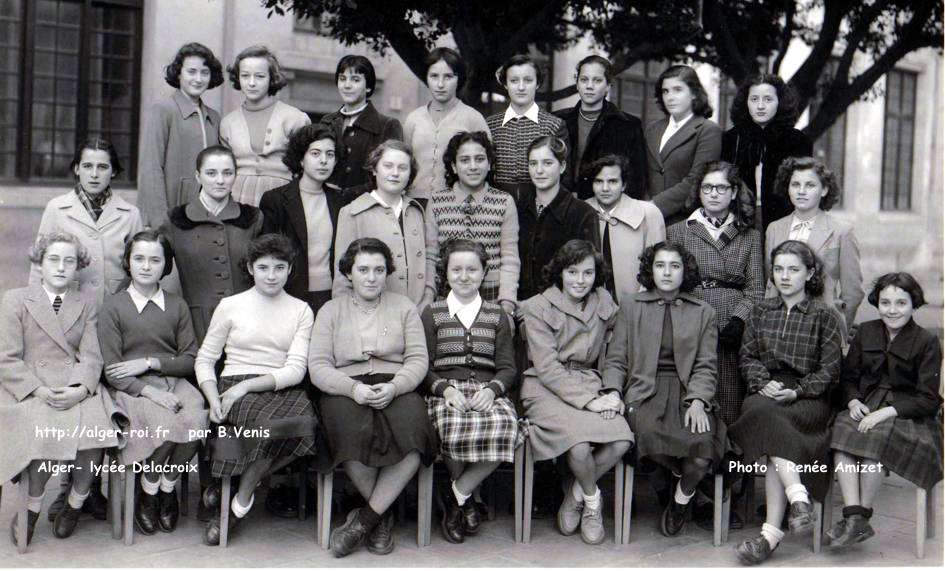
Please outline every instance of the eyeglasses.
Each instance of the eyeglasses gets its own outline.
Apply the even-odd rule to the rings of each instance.
[[[700,189],[701,193],[708,195],[714,191],[720,195],[725,194],[731,191],[733,187],[730,185],[723,185],[701,184]]]

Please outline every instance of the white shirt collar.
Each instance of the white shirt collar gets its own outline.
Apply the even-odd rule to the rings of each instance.
[[[539,114],[539,107],[537,103],[533,102],[530,108],[522,115],[518,115],[513,109],[511,105],[506,109],[502,124],[503,126],[515,117],[524,117],[537,124],[539,122],[538,118]]]
[[[198,194],[198,197],[200,202],[208,212],[214,216],[219,216],[220,212],[227,206],[229,199],[219,202],[213,200],[201,190]]]
[[[387,208],[392,208],[395,214],[395,216],[399,218],[403,209],[404,201],[403,196],[401,195],[396,205],[390,205],[384,200],[379,192],[376,189],[371,191],[370,196],[374,198],[379,204]]]
[[[50,291],[50,290],[46,288],[45,284],[42,284],[42,288],[48,297],[51,305],[55,302],[55,299],[58,295],[63,301],[65,297],[66,292],[59,294],[54,293]]]
[[[679,129],[685,124],[694,116],[694,112],[690,112],[689,114],[678,122],[670,115],[669,119],[669,123],[671,127],[674,131]]]
[[[482,302],[481,296],[477,294],[475,299],[464,306],[451,290],[446,299],[449,313],[451,317],[456,317],[466,328],[470,328],[474,322],[481,308]]]
[[[159,287],[157,293],[150,297],[146,297],[137,290],[133,285],[129,285],[127,290],[136,309],[139,314],[142,313],[149,301],[154,303],[157,307],[163,311],[165,310],[165,298],[163,289]]]

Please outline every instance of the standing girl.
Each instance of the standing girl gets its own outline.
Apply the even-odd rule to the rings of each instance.
[[[165,69],[165,82],[176,90],[171,97],[166,97],[153,106],[143,135],[138,168],[139,203],[144,224],[157,229],[166,218],[168,209],[187,203],[195,198],[199,189],[192,171],[197,154],[206,147],[217,144],[219,139],[220,113],[205,104],[201,98],[206,91],[220,86],[224,81],[222,66],[210,49],[199,43],[188,43],[180,48],[172,61]]]
[[[305,113],[276,99],[275,95],[289,83],[275,56],[266,46],[256,45],[245,49],[237,56],[233,65],[227,67],[228,76],[234,89],[243,93],[244,98],[241,106],[224,117],[220,126],[220,142],[234,152],[238,170],[232,193],[235,201],[258,207],[263,194],[269,190],[292,181],[291,173],[282,160],[285,153],[289,135],[297,128],[310,124],[310,119]]]
[[[659,208],[663,214],[667,226],[685,219],[689,212],[685,205],[692,189],[698,185],[705,171],[706,163],[720,159],[722,130],[717,124],[709,120],[713,112],[706,93],[695,70],[687,65],[674,65],[665,70],[656,82],[655,93],[657,105],[668,117],[648,124],[645,130],[647,157],[649,197]]]
[[[169,241],[157,231],[145,230],[134,235],[125,247],[123,264],[131,279],[131,286],[105,300],[98,325],[98,334],[105,365],[105,376],[117,405],[129,419],[128,429],[136,435],[119,454],[122,465],[141,464],[150,467],[140,476],[141,488],[135,513],[135,525],[139,532],[149,536],[158,531],[171,532],[176,528],[179,512],[178,498],[175,489],[179,477],[195,454],[200,441],[196,435],[207,427],[207,416],[202,395],[191,383],[197,349],[189,309],[182,298],[161,288],[160,280],[170,273],[173,254]]]
[[[823,288],[823,274],[820,261],[805,243],[791,240],[780,244],[771,253],[772,278],[779,297],[764,300],[753,308],[746,325],[740,355],[740,369],[747,383],[749,395],[744,401],[739,418],[729,429],[729,435],[744,453],[743,461],[748,465],[762,456],[767,456],[765,477],[766,519],[759,536],[744,541],[736,547],[737,556],[743,564],[757,564],[766,560],[784,537],[781,524],[786,505],[790,506],[788,522],[791,533],[798,534],[809,532],[815,524],[811,498],[823,501],[831,476],[830,472],[813,470],[816,465],[829,466],[830,422],[832,414],[828,392],[840,375],[841,349],[841,330],[836,313],[817,299]]]

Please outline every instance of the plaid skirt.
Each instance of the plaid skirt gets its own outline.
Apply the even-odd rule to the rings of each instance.
[[[859,422],[853,420],[847,411],[841,411],[834,422],[830,448],[855,456],[879,462],[886,468],[924,489],[930,489],[943,478],[943,427],[936,417],[928,417],[913,419],[892,418],[880,423],[864,434],[857,431]],[[863,400],[872,412],[891,404],[892,392],[885,388],[877,387]]]
[[[214,477],[240,475],[250,463],[261,458],[276,460],[281,458],[310,456],[316,454],[316,420],[314,408],[304,389],[298,385],[280,390],[250,393],[234,403],[227,417],[227,424],[219,426],[226,429],[226,434],[221,436],[216,429],[212,431],[210,440],[211,472]],[[259,375],[234,375],[219,378],[217,390],[221,393],[243,380]]]
[[[733,424],[738,418],[742,404],[747,394],[747,384],[742,377],[738,368],[738,349],[724,348],[720,343],[717,350],[718,360],[718,377],[716,397],[720,408],[721,419],[728,425]]]
[[[433,396],[426,396],[429,417],[440,438],[440,451],[443,456],[461,462],[514,462],[515,449],[524,441],[524,432],[519,426],[517,414],[511,401],[505,397],[497,397],[491,410],[484,412],[471,411],[461,412],[447,406],[444,398]],[[466,399],[470,399],[480,390],[488,385],[483,381],[461,379],[449,381],[451,385],[462,393]]]
[[[500,282],[486,282],[484,281],[480,288],[480,294],[483,300],[495,303],[498,303],[500,288]]]

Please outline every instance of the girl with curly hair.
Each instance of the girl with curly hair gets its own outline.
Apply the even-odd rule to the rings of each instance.
[[[297,108],[277,100],[275,95],[289,83],[275,56],[266,46],[253,45],[240,52],[232,65],[227,67],[227,73],[233,88],[243,93],[243,101],[240,107],[225,116],[220,124],[220,142],[233,151],[237,162],[237,176],[232,192],[233,200],[256,207],[265,192],[290,182],[292,178],[290,171],[282,161],[292,131],[311,123],[309,116]]]
[[[822,264],[808,245],[795,239],[779,244],[771,253],[772,281],[779,295],[756,304],[747,321],[740,354],[740,370],[748,385],[749,396],[743,402],[739,419],[729,427],[729,435],[744,453],[743,462],[750,464],[765,455],[766,520],[758,536],[744,541],[736,547],[738,559],[745,564],[758,564],[768,559],[784,537],[781,524],[785,508],[789,503],[788,525],[792,534],[809,533],[815,524],[811,498],[823,501],[832,475],[823,468],[829,466],[831,408],[829,394],[840,375],[842,337],[839,320],[835,312],[817,298],[824,286]]]
[[[813,152],[812,142],[808,136],[794,128],[799,112],[797,95],[795,89],[775,74],[760,74],[746,79],[739,87],[731,108],[730,115],[733,127],[722,135],[722,160],[735,164],[743,175],[747,186],[755,198],[755,218],[749,223],[763,233],[772,222],[790,213],[791,205],[786,198],[774,192],[775,180],[779,166],[787,157],[810,157]]]
[[[170,97],[166,97],[152,107],[143,135],[138,168],[139,205],[145,225],[155,229],[165,220],[169,209],[186,203],[195,198],[199,188],[193,173],[193,165],[200,150],[218,143],[221,115],[202,101],[202,94],[223,84],[223,67],[210,49],[199,43],[193,42],[181,46],[170,64],[164,68],[164,81],[176,90]]]
[[[596,482],[617,463],[630,448],[635,437],[623,416],[623,380],[608,383],[598,369],[598,361],[616,320],[618,308],[605,287],[607,267],[592,241],[572,239],[560,248],[545,268],[546,290],[523,303],[526,337],[532,365],[525,371],[520,395],[525,415],[530,423],[529,436],[536,460],[550,460],[563,455],[574,477],[566,483],[564,500],[557,513],[557,527],[563,535],[572,535],[580,529],[582,540],[590,544],[600,544],[604,539],[601,493]]]
[[[820,299],[839,313],[845,342],[852,329],[857,311],[864,297],[859,249],[853,226],[827,213],[839,199],[841,188],[836,176],[820,161],[811,157],[796,158],[790,157],[784,161],[779,169],[774,189],[775,195],[787,197],[794,206],[794,212],[774,222],[766,230],[765,244],[766,259],[771,259],[770,254],[774,247],[787,239],[806,242],[823,264],[824,286]],[[777,295],[773,279],[766,290],[766,298]],[[769,276],[771,269],[769,264],[766,269]]]
[[[426,307],[421,316],[425,331],[430,365],[425,381],[429,416],[440,437],[440,449],[453,483],[441,493],[444,511],[441,528],[444,538],[451,543],[460,543],[480,530],[478,507],[471,497],[477,486],[503,462],[513,462],[516,447],[523,442],[524,435],[519,428],[516,410],[508,396],[515,389],[517,379],[510,318],[500,305],[483,299],[479,291],[486,272],[488,256],[482,244],[462,238],[448,240],[442,248],[437,268],[446,297]]]

